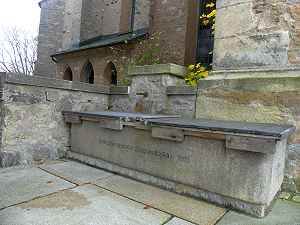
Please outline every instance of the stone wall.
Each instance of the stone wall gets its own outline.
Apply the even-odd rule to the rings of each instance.
[[[56,64],[52,60],[50,56],[61,49],[62,47],[64,19],[65,11],[64,13],[65,5],[65,0],[43,0],[40,4],[41,10],[39,31],[38,42],[37,57],[38,55],[36,67],[35,74],[39,76],[44,76],[52,78],[56,77]]]
[[[300,70],[249,70],[247,71],[238,71],[216,72],[209,78],[200,82],[198,89],[198,94],[196,110],[196,118],[203,118],[225,120],[233,120],[264,123],[292,124],[297,127],[296,133],[289,141],[290,147],[287,154],[286,175],[284,188],[295,191],[297,187],[300,192],[300,103]]]
[[[185,73],[185,69],[184,67],[172,64],[160,64],[162,65],[144,66],[139,66],[130,69],[129,76],[132,77],[132,83],[128,93],[122,90],[115,89],[111,94],[109,107],[111,111],[128,112],[138,112],[152,114],[173,114],[180,115],[187,118],[193,118],[195,112],[196,90],[194,87],[185,86],[182,77]]]
[[[75,0],[77,1],[71,0],[65,0],[65,8],[63,22],[63,27],[62,34],[63,32],[62,41],[62,50],[65,50],[77,47],[80,41],[81,15],[82,9],[82,0]],[[59,49],[58,49],[52,54],[56,53]]]
[[[20,164],[29,164],[47,159],[57,159],[63,156],[70,146],[69,141],[69,128],[64,122],[61,112],[64,110],[95,111],[107,110],[108,106],[108,101],[109,87],[90,85],[80,83],[64,81],[39,77],[30,77],[11,74],[1,74],[1,89],[2,93],[1,112],[1,137],[0,166],[5,167]]]
[[[255,0],[251,1],[241,0],[223,0],[217,2],[217,11],[214,54],[214,70],[227,69],[256,68],[260,67],[269,68],[292,67],[299,64],[299,49],[300,51],[299,32],[300,25],[299,8],[300,5],[298,1],[264,0]]]
[[[96,58],[92,64],[100,70],[104,71],[108,62],[113,61],[117,66],[120,81],[126,76],[127,64],[140,65],[151,64],[155,61],[162,63],[175,63],[180,65],[195,62],[197,24],[191,24],[190,21],[198,19],[198,14],[193,14],[194,18],[190,16],[190,10],[197,11],[194,0],[183,1],[179,0],[152,1],[146,0],[137,0],[136,5],[134,29],[149,28],[150,36],[140,45],[140,41],[124,44],[114,45],[115,52],[111,47],[105,47],[93,48],[70,53],[65,53],[56,57],[58,67],[56,72],[54,64],[51,60],[50,55],[63,50],[73,50],[79,47],[79,34],[81,42],[96,37],[114,32],[127,32],[131,21],[127,21],[131,12],[129,0],[119,0],[115,18],[120,16],[122,21],[115,20],[117,24],[106,24],[103,12],[103,8],[102,1],[84,1],[82,6],[81,1],[69,0],[44,0],[41,4],[41,21],[39,37],[39,44],[38,63],[36,74],[41,74],[45,76],[49,76],[56,73],[57,77],[61,78],[67,66],[71,67],[73,73],[77,73],[77,68],[74,68],[69,64],[82,65],[82,61],[86,62],[91,58]],[[108,0],[109,6],[107,12],[113,8]],[[114,13],[107,17],[106,21],[110,21],[111,15],[115,15]],[[140,59],[146,58],[149,62]],[[188,40],[188,36],[194,37]],[[121,13],[119,8],[122,5]],[[188,29],[193,26],[195,29]],[[153,55],[149,59],[148,55]],[[82,71],[82,67],[78,70]]]

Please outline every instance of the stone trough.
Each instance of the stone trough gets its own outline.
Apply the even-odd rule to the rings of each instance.
[[[106,112],[86,113],[65,111],[64,116],[66,122],[71,124],[71,149],[67,156],[71,158],[145,182],[182,194],[202,199],[259,217],[264,217],[267,213],[275,196],[280,189],[283,179],[287,139],[295,130],[294,126],[282,125],[203,120],[188,120],[175,116]]]

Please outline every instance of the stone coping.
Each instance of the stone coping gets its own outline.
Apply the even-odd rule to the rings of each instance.
[[[108,118],[114,119],[121,120],[128,122],[144,121],[145,125],[158,126],[171,127],[169,128],[191,129],[200,130],[204,132],[210,132],[229,133],[239,135],[247,135],[262,136],[275,139],[283,139],[287,137],[294,132],[295,132],[296,128],[291,125],[283,125],[260,123],[254,123],[234,121],[209,120],[207,119],[192,119],[178,118],[181,116],[175,115],[154,115],[139,113],[135,113],[115,112],[111,111],[95,112],[84,112],[68,111],[64,111],[63,113],[65,120],[71,122],[73,121],[77,123],[86,118],[91,118],[95,119]]]
[[[183,78],[185,75],[187,70],[186,67],[169,63],[171,64],[159,64],[140,66],[134,66],[129,68],[128,71],[128,75],[130,76],[134,76],[153,75],[168,75],[175,76]]]
[[[166,94],[170,96],[173,95],[196,95],[197,93],[197,89],[196,87],[188,86],[168,86],[166,92]]]
[[[130,91],[130,86],[111,86],[110,89],[110,95],[129,95]]]
[[[256,70],[251,71],[223,71],[213,72],[214,75],[202,80],[199,82],[198,89],[200,92],[210,88],[218,88],[218,87],[230,89],[247,91],[251,91],[272,92],[277,93],[285,91],[300,91],[300,70],[284,70],[280,71],[262,70],[260,71]]]
[[[150,119],[146,122],[151,125],[156,125],[160,126],[173,127],[202,130],[206,130],[214,132],[222,132],[227,133],[242,134],[259,136],[272,137],[276,139],[283,139],[287,137],[294,132],[295,132],[296,128],[291,125],[282,125],[262,123],[254,123],[234,121],[209,120],[207,119],[196,119],[174,118],[161,118],[157,119]]]
[[[120,119],[126,121],[144,121],[147,119],[164,118],[168,118],[181,117],[178,115],[162,115],[156,114],[158,115],[150,114],[137,113],[117,112],[110,111],[94,112],[84,112],[68,111],[64,111],[62,112],[64,116],[75,116],[79,117],[100,118],[104,118],[102,117],[109,118],[115,118]]]
[[[293,68],[275,68],[255,69],[251,69],[231,70],[219,70],[211,71],[209,77],[204,80],[230,79],[234,79],[249,78],[259,78],[280,77],[300,77],[300,67],[295,67]]]
[[[72,82],[58,79],[48,78],[37,76],[31,76],[21,75],[10,73],[0,73],[1,79],[1,87],[2,85],[3,87],[4,83],[12,84],[19,84],[31,86],[43,87],[50,88],[67,90],[72,91],[77,91],[93,93],[104,94],[110,94],[110,91],[111,87],[102,85],[89,84],[75,81]],[[120,88],[119,92],[125,93],[124,92],[126,91],[121,88]]]

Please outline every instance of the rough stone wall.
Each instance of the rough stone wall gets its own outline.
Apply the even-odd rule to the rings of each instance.
[[[290,32],[290,43],[288,55],[289,57],[289,62],[292,64],[300,64],[300,2],[298,1],[289,0],[288,3],[288,10],[290,18],[289,28]]]
[[[273,0],[255,0],[251,1],[241,0],[223,0],[217,2],[217,11],[214,54],[214,70],[249,68],[266,68],[270,67],[277,68],[293,66],[299,61],[299,15],[299,1]]]
[[[150,19],[151,5],[151,0],[136,0],[135,11],[134,30],[137,30],[150,27]]]
[[[167,65],[145,66],[141,66],[130,69],[130,75],[132,75],[132,83],[128,94],[117,92],[110,96],[109,108],[111,111],[130,112],[154,113],[163,114],[175,114],[187,118],[192,118],[195,116],[196,88],[184,85],[184,82],[180,74],[184,74],[185,68],[176,65],[166,64]]]
[[[167,114],[173,112],[168,107],[173,107],[168,104],[167,87],[182,83],[182,79],[171,75],[163,75],[154,74],[150,75],[146,75],[134,76],[132,79],[132,83],[130,87],[130,91],[129,95],[114,95],[110,97],[110,107],[109,107],[111,111],[130,112],[136,112],[152,114]]]
[[[197,88],[196,88],[189,86],[169,86],[167,89],[167,113],[169,114],[173,114],[180,115],[185,118],[189,118],[191,119],[195,118],[196,106],[197,92]]]
[[[65,8],[65,0],[46,0],[42,1],[40,5],[41,9],[40,23],[38,40],[37,61],[35,72],[36,75],[54,78],[56,73],[56,64],[52,60],[50,56],[58,51],[62,48],[64,16],[65,14],[64,10]]]
[[[51,159],[57,159],[63,156],[70,146],[69,141],[69,128],[63,120],[62,111],[67,110],[88,111],[107,110],[108,106],[108,89],[102,88],[98,92],[96,87],[91,87],[88,85],[79,84],[75,87],[71,82],[48,79],[37,78],[27,78],[24,76],[8,75],[3,86],[3,101],[1,107],[2,120],[1,127],[1,134],[0,166],[5,167],[20,164],[30,164],[40,160]]]
[[[187,29],[188,21],[188,7],[189,1],[175,0],[166,0],[162,1],[158,0],[154,0],[152,8],[152,21],[151,28],[153,33],[160,33],[160,44],[161,59],[162,59],[160,63],[176,63],[174,64],[184,65],[185,47],[185,43],[186,39],[189,34],[186,33]]]
[[[82,0],[75,0],[77,1],[71,0],[65,0],[65,8],[63,24],[62,49],[63,50],[65,50],[70,49],[74,47],[78,47],[78,45],[80,41],[80,32],[81,24]]]
[[[97,37],[103,35],[118,33],[120,32],[120,24],[121,14],[122,0],[116,0],[112,1],[106,0],[105,1],[101,0],[91,0],[87,1],[83,1],[82,15],[81,26],[81,41],[83,41]]]
[[[282,71],[229,71],[226,73],[217,73],[207,80],[200,81],[196,110],[196,118],[203,118],[225,120],[233,120],[264,123],[292,124],[297,127],[296,133],[289,141],[290,147],[287,154],[287,158],[285,180],[284,188],[293,191],[297,189],[300,191],[300,107],[300,83],[299,70],[284,70]]]

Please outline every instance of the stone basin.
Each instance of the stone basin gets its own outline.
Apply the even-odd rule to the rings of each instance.
[[[295,127],[286,125],[247,123],[243,122],[215,121],[203,119],[189,120],[172,115],[154,115],[113,112],[73,112],[68,111],[63,112],[66,123],[71,123],[71,149],[68,157],[105,169],[182,194],[203,199],[259,217],[264,217],[267,213],[273,200],[278,192],[283,181],[287,138],[295,131]]]

